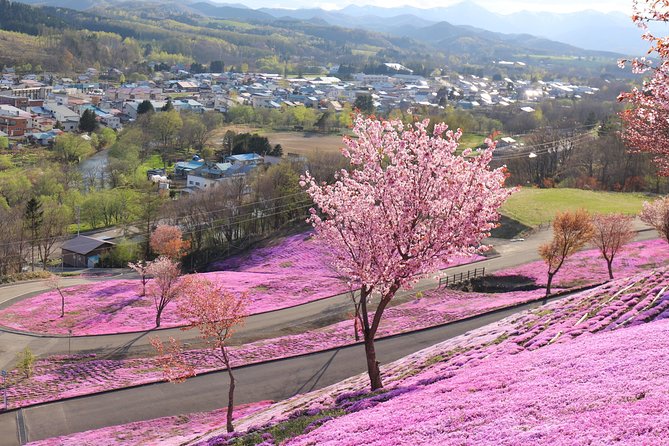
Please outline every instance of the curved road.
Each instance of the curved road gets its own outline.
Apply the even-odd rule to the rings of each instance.
[[[17,420],[19,416],[24,420],[21,434],[26,441],[31,441],[113,425],[185,413],[218,409],[226,404],[227,372],[217,372],[192,378],[180,384],[160,383],[40,405],[10,412],[0,415],[0,437],[3,445],[18,444],[18,431]],[[358,344],[327,351],[236,368],[236,403],[240,404],[269,399],[280,400],[332,384],[365,371],[364,347]],[[437,327],[381,339],[376,342],[378,358],[381,363],[390,362],[427,347],[491,323],[518,312],[541,306],[544,302],[536,302],[500,310],[483,315]],[[17,440],[13,443],[6,441],[13,438]]]
[[[225,373],[215,373],[194,378],[180,385],[162,383],[41,405],[0,415],[0,432],[1,444],[20,444],[17,433],[22,434],[21,441],[34,440],[106,426],[176,414],[217,409],[225,405]],[[270,399],[276,400],[325,386],[365,371],[364,354],[361,346],[355,345],[330,351],[238,368],[239,381],[237,393],[239,403]],[[235,337],[239,342],[308,330],[313,327],[343,319],[350,306],[347,295],[332,298],[247,318],[245,326]],[[435,328],[379,340],[378,345],[379,360],[384,364],[431,345],[539,304],[528,304]],[[71,345],[73,352],[94,350],[122,355],[131,352],[141,351],[148,343],[149,334],[164,337],[169,335],[187,339],[193,338],[194,333],[173,329],[142,333],[72,338]],[[0,331],[0,366],[13,365],[15,353],[27,345],[37,354],[68,352],[68,339],[64,337],[39,337]],[[501,256],[475,264],[490,272],[538,260],[537,247],[551,235],[548,231],[543,231],[522,242],[500,244],[495,247]],[[0,303],[13,298],[38,292],[44,289],[42,283],[25,283],[0,288]],[[434,288],[435,279],[425,279],[418,284],[417,289]],[[446,270],[447,275],[473,269],[472,264]],[[637,240],[657,237],[653,230],[638,233]],[[76,284],[74,278],[67,285]]]

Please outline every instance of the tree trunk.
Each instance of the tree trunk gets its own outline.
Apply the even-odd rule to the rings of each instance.
[[[374,337],[366,330],[364,331],[365,337],[365,348],[368,372],[370,380],[371,390],[374,391],[383,387],[380,371],[379,363],[376,359],[376,355],[374,341]]]
[[[364,285],[360,291],[360,315],[362,320],[364,340],[367,366],[371,389],[372,391],[377,390],[383,387],[380,371],[379,364],[376,359],[376,355],[374,341],[375,332],[369,323],[369,318],[367,306],[367,296],[369,295],[369,291]]]
[[[162,308],[158,308],[156,316],[156,322],[155,320],[156,326],[156,327],[160,327],[161,319]]]
[[[607,260],[607,264],[609,276],[610,281],[611,280],[615,279],[614,278],[612,270],[612,263],[613,259],[609,260]]]
[[[222,344],[221,350],[228,373],[230,381],[228,392],[228,400],[226,420],[226,426],[227,432],[234,432],[233,419],[234,400],[235,380],[227,353],[224,346]]]
[[[61,317],[64,317],[64,308],[65,306],[64,295],[63,295],[61,290],[60,289],[58,290],[61,297]]]
[[[555,273],[550,273],[549,271],[548,276],[548,277],[546,289],[546,297],[548,297],[551,293],[551,286],[553,278]]]

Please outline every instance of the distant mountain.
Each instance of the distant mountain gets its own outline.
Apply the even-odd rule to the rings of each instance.
[[[393,26],[391,20],[401,16],[405,20],[400,24],[416,28],[425,27],[435,23],[445,21],[454,25],[467,25],[495,32],[528,34],[569,44],[580,48],[634,55],[644,54],[648,46],[640,37],[642,33],[624,13],[604,13],[596,11],[587,11],[559,14],[555,13],[522,11],[510,14],[498,14],[490,11],[469,0],[451,6],[426,9],[409,6],[391,8],[351,5],[336,11],[325,11],[316,9],[302,10],[277,9],[264,11],[274,16],[288,16],[305,19],[316,17],[320,18],[331,24],[353,26],[379,31],[402,32]],[[308,17],[302,16],[302,11],[308,11]],[[666,27],[661,31],[669,31]]]
[[[242,5],[230,5],[232,4],[219,5],[203,2],[188,4],[188,8],[198,12],[209,17],[219,18],[233,20],[241,20],[270,21],[275,18],[271,15],[259,10],[250,9]]]

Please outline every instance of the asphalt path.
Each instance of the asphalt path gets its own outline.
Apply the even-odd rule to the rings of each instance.
[[[40,405],[0,415],[0,446],[19,444],[17,433],[24,434],[30,441],[117,424],[191,412],[217,409],[225,405],[226,375],[222,372],[195,377],[180,385],[161,383]],[[268,399],[279,400],[331,384],[364,371],[365,367],[363,347],[355,345],[330,351],[238,368],[237,404]],[[68,352],[99,351],[113,352],[123,355],[146,346],[153,335],[191,339],[194,333],[174,329],[129,334],[72,338],[51,336],[41,337],[0,331],[0,364],[14,365],[15,353],[27,345],[38,355]],[[236,334],[236,339],[246,340],[304,331],[324,323],[343,319],[350,310],[349,296],[342,295],[290,308],[249,317],[243,330]],[[378,341],[379,361],[387,363],[431,345],[539,304],[531,304],[503,310],[471,319]],[[548,231],[542,231],[524,241],[496,245],[499,256],[478,263],[449,269],[444,274],[456,274],[485,266],[487,273],[538,260],[537,247],[551,236]],[[39,283],[25,283],[0,288],[0,302],[36,293],[45,288]],[[436,279],[430,278],[420,282],[414,290],[434,288]],[[638,232],[637,240],[657,238],[655,231]],[[24,420],[20,430],[18,419]],[[74,280],[65,283],[75,284]]]
[[[96,352],[100,356],[122,357],[128,355],[143,354],[151,350],[150,339],[156,336],[164,340],[171,336],[187,344],[199,343],[196,330],[185,331],[178,328],[173,329],[149,330],[144,332],[107,335],[74,337],[62,336],[37,336],[13,332],[0,329],[0,368],[12,368],[15,362],[16,354],[28,346],[35,355]],[[299,333],[346,319],[351,310],[350,298],[347,293],[293,307],[247,317],[243,327],[236,332],[233,341],[239,344],[251,342],[255,340]],[[486,274],[540,259],[537,253],[538,245],[548,239],[551,234],[547,231],[542,231],[522,242],[493,241],[499,256],[477,263],[450,268],[441,272],[442,276],[464,273],[475,268],[486,268]],[[0,288],[0,306],[7,305],[14,299],[26,298],[49,289],[42,281],[17,284]],[[400,292],[392,305],[400,304],[403,298],[407,299],[418,291],[437,287],[437,281],[433,276],[422,280],[409,292]],[[63,286],[69,286],[92,282],[92,279],[63,279]]]
[[[25,426],[24,430],[28,442],[108,426],[172,415],[217,409],[227,404],[227,372],[217,372],[195,377],[179,384],[159,383],[39,405],[21,410]],[[359,344],[316,353],[236,368],[235,375],[237,379],[235,405],[269,399],[277,401],[327,386],[366,371],[364,347]],[[379,362],[386,364],[427,347],[491,323],[518,312],[541,306],[545,302],[537,302],[505,309],[438,327],[380,339],[376,343]],[[18,444],[17,410],[0,415],[0,431],[3,446]]]

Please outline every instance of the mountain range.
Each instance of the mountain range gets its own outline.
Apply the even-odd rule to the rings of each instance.
[[[604,51],[628,55],[643,55],[649,46],[640,37],[642,33],[625,14],[618,12],[607,13],[591,10],[568,13],[537,12],[523,11],[506,14],[495,13],[469,0],[446,7],[426,8],[407,6],[388,8],[365,5],[350,5],[338,10],[327,10],[318,8],[296,9],[268,8],[252,9],[238,3],[222,3],[209,0],[154,0],[153,3],[159,2],[184,11],[195,12],[211,17],[236,20],[268,22],[278,18],[282,19],[289,18],[321,24],[383,32],[405,37],[416,37],[427,34],[436,23],[446,22],[451,25],[472,27],[491,32],[510,34],[527,34],[589,50]],[[21,0],[25,3],[70,8],[80,10],[94,9],[114,4],[130,3],[119,0]],[[666,26],[659,31],[667,31]]]
[[[390,8],[350,5],[340,10],[330,11],[319,9],[299,9],[295,10],[262,8],[258,10],[276,17],[287,16],[303,19],[318,18],[334,25],[345,26],[355,26],[393,34],[408,35],[407,27],[418,29],[440,22],[447,22],[453,25],[471,26],[493,32],[504,33],[528,34],[565,43],[584,49],[615,52],[620,54],[637,55],[644,54],[648,48],[648,44],[641,39],[642,31],[632,23],[631,18],[620,12],[605,13],[592,10],[588,10],[571,13],[559,13],[522,11],[509,14],[500,14],[492,12],[470,1],[465,1],[451,6],[425,9],[409,6]]]

